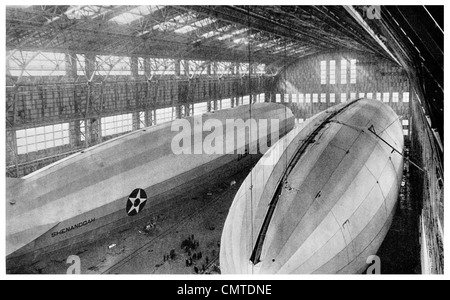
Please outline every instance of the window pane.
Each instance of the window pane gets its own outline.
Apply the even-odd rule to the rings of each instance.
[[[347,60],[343,59],[342,61],[341,59],[341,84],[346,84],[347,82]]]
[[[336,61],[332,60],[330,62],[330,84],[335,84],[336,73],[335,66],[335,62]]]
[[[350,59],[350,82],[351,84],[355,84],[356,82],[356,59],[352,59],[351,61]]]
[[[16,138],[24,138],[26,135],[26,130],[17,130],[16,133]]]
[[[326,61],[321,61],[320,64],[321,84],[326,84]]]
[[[405,92],[403,93],[402,102],[409,102],[409,92]]]
[[[311,101],[311,94],[307,93],[305,97],[305,101],[306,103],[310,103]]]

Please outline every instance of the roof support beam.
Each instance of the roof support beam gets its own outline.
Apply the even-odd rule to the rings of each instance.
[[[386,46],[374,32],[357,11],[351,6],[344,6],[344,7],[347,11],[369,34],[379,45],[389,56],[395,62],[399,65],[401,65],[397,59]]]

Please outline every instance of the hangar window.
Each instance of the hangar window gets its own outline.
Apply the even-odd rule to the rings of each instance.
[[[112,56],[102,56],[98,55],[100,56],[96,56],[96,74],[101,76],[116,75],[131,75],[130,57]]]
[[[151,72],[158,75],[175,75],[175,60],[173,59],[169,59],[154,58],[150,59]]]
[[[241,63],[239,66],[239,73],[242,74],[249,74],[250,69],[249,64],[250,63]]]
[[[231,66],[231,62],[217,62],[216,67],[217,65],[217,74],[222,75],[230,73],[230,69],[232,65]]]
[[[347,101],[347,93],[341,93],[341,98],[340,96],[341,100],[340,98],[341,101],[339,102],[343,103]]]
[[[9,71],[12,76],[63,76],[66,74],[65,67],[65,53],[40,52],[22,51],[16,50],[10,52],[11,54],[7,62],[7,71]]]
[[[335,93],[330,93],[330,103],[335,103]]]
[[[371,99],[373,99],[373,93],[367,93],[366,98]]]
[[[359,93],[358,97],[360,98],[364,98],[365,97],[365,93]]]
[[[85,120],[81,120],[80,123],[80,141],[85,141],[86,133],[86,127]]]
[[[102,136],[106,136],[111,135],[127,132],[132,130],[132,114],[121,114],[123,115],[119,115],[104,117],[101,118],[102,130]]]
[[[207,102],[203,102],[199,103],[195,103],[194,106],[194,111],[193,115],[200,115],[207,112]]]
[[[139,112],[139,128],[143,128],[146,127],[145,116],[145,112]]]
[[[405,136],[409,135],[409,120],[407,119],[403,119],[405,120],[402,120],[403,129],[403,133]]]
[[[356,98],[356,92],[351,92],[350,95],[350,99],[352,100]]]
[[[321,84],[326,84],[326,63],[327,65],[326,61],[321,61],[320,64]]]
[[[389,102],[390,93],[389,92],[385,92],[384,94],[383,92],[383,102]]]
[[[409,92],[403,92],[402,102],[409,102]]]
[[[335,60],[331,60],[330,63],[329,69],[330,73],[330,84],[335,84],[336,82],[336,64]]]
[[[381,93],[376,93],[376,100],[381,101],[382,100],[381,97]]]
[[[346,59],[342,59],[341,62],[341,84],[346,84],[347,82],[347,61]]]
[[[174,113],[174,109],[173,107],[170,107],[166,108],[156,109],[156,124],[159,124],[174,120],[173,119]]]
[[[289,94],[284,94],[283,101],[285,103],[289,103],[290,102],[290,98]]]
[[[302,93],[300,94],[299,95],[299,103],[304,103],[304,94]]]
[[[356,59],[352,59],[351,61],[350,59],[350,82],[351,84],[355,84],[356,82]]]
[[[319,94],[315,93],[313,95],[313,103],[317,103],[318,101],[318,95]]]
[[[258,96],[259,103],[265,102],[265,93],[262,93],[258,95]]]
[[[64,145],[69,144],[69,123],[62,123],[58,124],[18,130],[16,131],[17,147],[17,154],[23,154]]]
[[[311,101],[311,94],[307,93],[305,97],[305,103],[310,103]]]
[[[266,65],[264,64],[258,64],[256,68],[256,73],[259,74],[264,74],[266,73],[265,68],[266,70]]]
[[[138,59],[138,75],[145,75],[145,69],[146,69],[145,65],[146,63],[144,58],[140,57]]]
[[[281,102],[281,94],[276,94],[276,102]]]
[[[320,96],[320,102],[322,103],[326,103],[326,93],[321,93]]]
[[[195,60],[190,60],[188,65],[189,69],[189,74],[197,74],[195,75],[202,74],[206,74],[207,72],[207,67],[209,63],[205,61]]]
[[[292,99],[292,103],[298,103],[298,94],[293,94],[291,95]]]
[[[145,128],[145,127],[154,125],[154,111],[152,110],[153,111],[148,111],[147,113],[143,111],[141,112],[139,112],[139,128]],[[150,114],[148,122],[149,122],[147,126],[146,119],[146,114]],[[182,109],[184,109],[183,105],[181,108]],[[183,114],[184,116],[184,111]]]
[[[210,107],[210,111],[212,111],[210,112],[215,111],[215,102],[213,99],[212,101],[210,101],[209,105]]]
[[[250,104],[250,97],[248,94],[247,96],[243,96],[243,102],[241,103],[245,104],[243,105]]]
[[[84,55],[77,54],[74,58],[76,59],[77,69],[77,74],[78,76],[82,76],[86,74],[86,70],[85,57]]]
[[[397,92],[393,92],[392,95],[392,102],[399,102],[399,93]]]
[[[222,109],[232,108],[231,107],[231,99],[227,98],[229,99],[222,99],[221,101],[221,105]]]

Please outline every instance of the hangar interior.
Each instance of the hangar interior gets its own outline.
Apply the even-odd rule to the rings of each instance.
[[[259,102],[282,103],[291,109],[298,124],[334,105],[358,98],[375,99],[389,104],[401,119],[408,156],[417,167],[410,165],[408,173],[409,201],[407,218],[401,219],[394,229],[398,235],[412,239],[413,258],[402,263],[414,265],[409,269],[395,269],[391,272],[443,274],[443,234],[444,230],[443,199],[443,8],[434,6],[167,6],[61,5],[57,6],[6,6],[6,177],[19,178],[80,151],[129,132],[181,118]]]

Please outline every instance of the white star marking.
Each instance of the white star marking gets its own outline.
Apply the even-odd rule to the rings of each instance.
[[[128,212],[129,215],[134,209],[136,212],[137,215],[139,213],[139,209],[140,205],[146,201],[146,199],[145,198],[141,199],[140,196],[140,189],[136,197],[134,198],[129,197],[129,201],[131,201],[132,205],[132,206]],[[138,200],[139,200],[139,202],[136,207],[135,205],[135,201]]]

